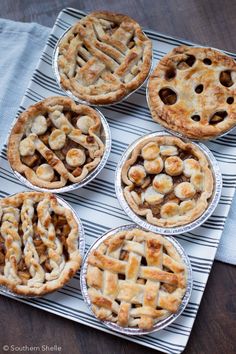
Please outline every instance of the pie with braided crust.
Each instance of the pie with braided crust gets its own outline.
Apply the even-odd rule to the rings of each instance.
[[[160,60],[150,77],[148,88],[148,100],[150,109],[153,119],[165,127],[192,139],[208,139],[216,137],[226,132],[236,125],[236,63],[234,59],[216,50],[209,48],[201,48],[181,46],[174,49]]]
[[[0,200],[0,285],[5,286],[15,293],[20,295],[33,296],[39,296],[56,290],[64,285],[76,272],[80,268],[81,258],[78,247],[78,244],[80,236],[77,222],[70,209],[62,206],[55,196],[49,193],[31,192],[20,193]]]
[[[100,162],[104,152],[104,145],[101,139],[101,120],[97,112],[90,107],[83,105],[76,105],[73,100],[63,97],[50,97],[30,107],[19,116],[10,134],[8,145],[8,159],[12,168],[24,176],[30,182],[35,186],[50,189],[63,187],[75,183],[81,182]]]
[[[184,262],[180,255],[172,243],[168,239],[156,234],[139,229],[135,229],[129,230],[121,231],[112,236],[108,237],[105,241],[89,254],[87,261],[88,265],[86,274],[88,293],[92,306],[92,310],[100,320],[114,322],[123,327],[136,327],[142,329],[151,330],[156,323],[171,314],[177,312],[186,290],[187,278],[187,270]]]
[[[207,159],[201,150],[194,144],[172,136],[158,136],[154,137],[149,137],[136,144],[129,157],[124,163],[121,172],[123,193],[127,202],[134,213],[145,218],[148,223],[162,227],[173,227],[187,224],[195,220],[205,211],[208,206],[208,201],[212,194],[214,182],[212,173]]]
[[[60,83],[63,88],[72,92],[75,96],[92,104],[110,104],[118,102],[142,84],[147,77],[151,67],[152,53],[152,45],[151,40],[146,37],[138,23],[129,17],[124,15],[104,11],[102,12],[94,12],[83,18],[71,28],[59,42],[59,47],[57,63],[60,77]]]

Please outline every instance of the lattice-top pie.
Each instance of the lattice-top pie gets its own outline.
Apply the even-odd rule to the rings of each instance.
[[[194,144],[190,143],[186,143],[180,139],[172,136],[157,136],[145,139],[134,147],[130,157],[123,165],[122,170],[123,193],[127,202],[131,208],[136,214],[144,217],[151,224],[163,227],[172,227],[186,224],[198,218],[206,209],[213,190],[213,176],[207,159],[201,150]]]
[[[227,131],[236,125],[236,62],[228,56],[220,52],[210,48],[200,48],[181,46],[174,49],[161,60],[156,67],[150,77],[148,95],[149,105],[153,119],[165,127],[173,130],[190,138],[199,139],[209,139],[217,136]]]
[[[15,293],[28,296],[36,296],[51,292],[63,286],[75,273],[79,269],[81,262],[81,258],[78,247],[78,243],[80,237],[77,223],[70,209],[66,208],[59,204],[55,196],[49,193],[29,192],[19,193],[13,196],[5,198],[0,201],[0,285],[6,286]]]
[[[151,66],[152,52],[152,43],[144,34],[138,23],[129,17],[121,14],[111,13],[103,11],[92,13],[82,19],[71,28],[62,39],[59,44],[58,63],[57,62],[60,78],[60,82],[63,88],[72,92],[75,96],[92,104],[109,104],[118,102],[131,92],[140,86],[147,77]]]
[[[171,242],[160,235],[149,232],[139,229],[133,229],[119,232],[115,235],[108,238],[96,249],[92,251],[88,258],[87,278],[88,294],[92,304],[92,308],[96,316],[101,320],[112,321],[123,327],[137,327],[143,329],[152,329],[155,323],[173,313],[176,313],[178,309],[186,290],[186,286],[187,272],[186,267],[181,257]]]
[[[30,107],[21,114],[12,130],[9,140],[8,147],[8,158],[12,168],[20,173],[24,176],[35,186],[51,189],[58,188],[82,181],[100,162],[104,151],[104,145],[100,137],[101,131],[101,121],[97,112],[93,109],[84,105],[76,105],[71,99],[63,97],[50,97]]]

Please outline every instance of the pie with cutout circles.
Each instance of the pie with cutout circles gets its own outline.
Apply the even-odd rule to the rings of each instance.
[[[236,125],[236,63],[234,59],[214,49],[209,48],[181,46],[174,49],[160,60],[150,77],[148,88],[148,99],[150,111],[154,120],[165,127],[192,139],[211,139],[225,133]]]

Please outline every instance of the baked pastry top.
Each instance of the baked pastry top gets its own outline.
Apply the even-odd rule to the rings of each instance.
[[[55,196],[49,193],[31,192],[24,192],[0,200],[0,285],[7,287],[16,294],[30,296],[37,296],[54,291],[63,286],[75,273],[80,268],[81,258],[78,247],[78,243],[80,237],[77,223],[71,211],[67,208],[62,206]]]
[[[73,100],[63,97],[50,97],[30,107],[20,115],[11,132],[9,139],[7,152],[9,161],[12,168],[20,173],[35,186],[51,189],[55,188],[59,188],[82,181],[100,162],[104,152],[104,145],[101,139],[101,121],[97,112],[93,109],[84,105],[76,105]]]
[[[208,207],[208,199],[211,197],[213,189],[213,176],[207,159],[203,153],[195,144],[187,143],[180,139],[172,136],[157,136],[147,138],[135,146],[129,158],[125,162],[122,167],[121,173],[124,197],[134,213],[145,218],[151,224],[162,227],[173,227],[187,224],[198,218]]]
[[[173,313],[176,313],[178,309],[186,290],[187,269],[180,255],[170,241],[160,235],[138,229],[131,230],[121,231],[107,239],[89,254],[87,262],[88,264],[86,277],[87,281],[88,293],[92,306],[92,310],[99,319],[105,321],[112,321],[123,327],[137,327],[143,329],[151,330],[157,322]]]
[[[236,125],[236,62],[230,57],[216,50],[209,48],[201,48],[181,46],[174,49],[160,60],[150,77],[148,88],[148,100],[150,109],[153,119],[165,127],[182,134],[187,137],[195,139],[210,139],[226,132]]]
[[[118,102],[142,84],[147,77],[151,67],[152,53],[152,45],[151,40],[146,37],[138,23],[129,17],[125,15],[103,11],[101,12],[94,12],[83,18],[71,28],[59,42],[59,50],[57,64],[60,77],[60,83],[63,88],[72,92],[75,96],[92,104],[110,104]]]

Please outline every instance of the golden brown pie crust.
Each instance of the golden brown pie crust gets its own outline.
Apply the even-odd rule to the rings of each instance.
[[[210,139],[226,132],[236,124],[236,63],[232,58],[216,50],[209,48],[201,48],[181,46],[174,49],[160,60],[150,77],[148,88],[148,100],[151,114],[154,120],[165,127],[182,134],[187,137],[195,139]]]
[[[78,247],[78,243],[80,237],[77,223],[71,211],[59,204],[57,198],[53,195],[48,193],[34,192],[25,192],[16,194],[7,198],[3,198],[0,203],[0,285],[5,286],[15,293],[20,295],[33,296],[39,296],[56,290],[63,286],[76,272],[80,268],[81,258]]]
[[[83,18],[71,28],[62,39],[59,44],[58,65],[61,86],[66,90],[71,91],[75,96],[92,104],[110,104],[118,102],[142,84],[147,77],[151,66],[152,54],[152,45],[151,40],[147,38],[137,22],[125,15],[104,11],[99,12],[94,12]]]
[[[186,290],[187,269],[181,257],[171,242],[160,235],[138,229],[131,230],[121,231],[107,239],[89,254],[87,262],[88,266],[86,276],[89,296],[92,304],[93,311],[98,318],[103,321],[112,321],[123,327],[130,327],[151,330],[157,322],[173,313],[176,313],[178,309]]]
[[[8,159],[12,169],[26,177],[29,182],[36,186],[49,189],[60,188],[73,183],[81,182],[100,162],[104,151],[104,145],[100,137],[101,123],[100,117],[96,111],[90,107],[83,105],[76,105],[73,100],[60,96],[48,97],[44,100],[31,106],[19,116],[10,134],[7,151]],[[90,122],[89,129],[85,124],[86,133],[83,132],[76,124],[81,117]],[[35,129],[33,125],[39,115],[48,126],[42,135],[41,133],[43,125],[41,120]],[[61,143],[64,136],[64,145],[58,149],[53,146]],[[26,144],[22,146],[22,141],[27,138]],[[58,140],[55,133],[61,134]],[[72,118],[67,118],[68,113]],[[41,116],[46,116],[46,123],[44,118]],[[40,167],[37,171],[36,167]],[[82,154],[82,158],[79,154],[78,153]]]
[[[192,143],[187,143],[176,137],[170,136],[158,136],[145,139],[136,145],[133,150],[130,157],[124,164],[121,172],[124,196],[131,209],[138,215],[142,216],[151,224],[162,227],[174,227],[187,224],[198,218],[208,207],[208,201],[212,194],[214,185],[212,172],[209,166],[208,161],[202,152]],[[145,169],[145,160],[142,156],[142,149],[150,143],[154,143],[162,150],[158,154],[158,158],[163,160],[162,169],[157,173],[152,174],[147,172],[141,183],[138,180],[137,176],[135,177],[138,182],[138,185],[130,176],[131,167],[136,165],[136,175],[140,167]],[[194,165],[190,172],[184,172],[184,167],[178,173],[179,165],[174,162],[174,165],[177,171],[177,175],[167,172],[166,166],[168,158],[172,155],[171,151],[167,153],[161,149],[166,145],[168,149],[178,149],[173,154],[178,157],[183,161],[183,165],[189,162]],[[153,204],[147,197],[145,200],[145,192],[150,186],[152,195],[157,198]],[[163,181],[155,182],[155,179],[163,177]],[[159,193],[160,197],[158,200]]]

